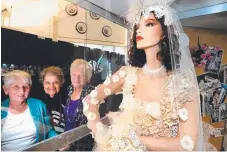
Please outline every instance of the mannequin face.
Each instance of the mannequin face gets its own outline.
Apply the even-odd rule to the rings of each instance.
[[[43,84],[44,90],[46,94],[50,95],[51,98],[53,98],[55,94],[57,94],[60,90],[60,83],[56,75],[50,74],[52,73],[47,73],[44,78]]]
[[[142,16],[138,25],[137,26],[137,31],[136,35],[137,47],[139,49],[144,49],[152,47],[158,45],[158,44],[163,37],[161,24],[159,22],[155,17],[153,13],[152,12],[148,18],[146,18],[143,16]]]

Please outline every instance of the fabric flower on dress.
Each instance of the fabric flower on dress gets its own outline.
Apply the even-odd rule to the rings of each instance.
[[[112,78],[112,81],[115,83],[119,81],[119,76],[118,75],[114,75]]]
[[[109,85],[111,82],[110,78],[108,76],[107,78],[104,82],[104,85]]]
[[[105,95],[107,96],[111,95],[111,90],[109,88],[105,88],[104,91]]]
[[[185,108],[181,108],[183,109],[180,109],[178,113],[180,118],[182,119],[180,120],[186,121],[188,118],[188,112]]]
[[[88,112],[87,116],[88,120],[95,120],[96,116],[96,114],[92,112]]]
[[[180,141],[181,146],[186,150],[191,151],[192,151],[194,147],[194,143],[192,139],[190,139],[192,138],[188,136],[184,136]]]
[[[124,79],[126,79],[126,83],[133,85],[135,85],[137,82],[138,78],[136,74],[130,74]]]
[[[94,105],[100,104],[99,103],[99,101],[95,98],[91,98],[90,103]]]
[[[149,102],[146,106],[145,111],[146,109],[146,113],[150,114],[151,116],[157,119],[161,118],[160,117],[160,103],[156,102]]]
[[[122,78],[124,78],[126,74],[124,70],[123,72],[122,69],[119,73],[119,76]]]
[[[98,91],[97,90],[92,90],[94,91],[91,91],[90,95],[93,99],[94,98],[98,95]]]

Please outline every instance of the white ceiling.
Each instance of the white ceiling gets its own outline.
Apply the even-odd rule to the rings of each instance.
[[[216,10],[218,13],[205,15],[203,14],[198,16],[199,10],[207,7],[209,10],[209,7],[223,4],[227,4],[227,0],[175,0],[175,1],[172,5],[173,8],[180,14],[191,11],[197,11],[197,15],[196,17],[190,16],[190,18],[184,17],[186,18],[181,19],[183,26],[198,27],[208,28],[221,29],[227,29],[227,13],[225,12],[220,12],[220,13]],[[128,10],[129,6],[133,3],[139,0],[86,0],[94,4],[99,7],[119,16],[122,16],[126,10]],[[219,8],[212,7],[212,9],[218,9]],[[75,2],[80,0],[74,0],[74,2]],[[215,11],[214,10],[210,10],[213,11]]]
[[[184,12],[186,11],[198,9],[210,6],[213,6],[219,4],[227,3],[227,0],[175,0],[175,1],[172,6],[173,6],[174,9],[178,12]]]
[[[190,18],[182,19],[181,22],[183,26],[192,27],[207,28],[216,29],[227,30],[227,11],[225,12],[224,12],[213,14],[201,16],[194,17]]]
[[[87,0],[96,5],[109,11],[120,16],[128,9],[130,5],[140,0]],[[172,4],[174,9],[178,12],[181,12],[189,10],[196,9],[203,7],[205,7],[218,4],[225,3],[227,2],[227,0],[174,0],[176,1]]]
[[[175,0],[175,1],[172,5],[173,8],[177,11],[182,22],[183,26],[198,27],[208,28],[221,29],[227,29],[227,0]],[[66,0],[79,5],[88,2],[92,3],[93,7],[90,5],[86,8],[97,13],[98,14],[101,12],[101,16],[108,18],[114,22],[114,21],[119,24],[120,23],[118,20],[120,17],[125,16],[124,12],[128,10],[130,5],[140,0]],[[1,2],[9,1],[13,3],[19,3],[19,0],[6,0],[2,0]],[[108,13],[106,13],[106,10],[111,13],[116,15],[115,16],[108,17]],[[31,0],[20,0],[21,1],[26,2]],[[123,22],[121,22],[121,25],[126,24]],[[5,8],[4,4],[1,9]],[[220,7],[215,7],[215,6],[219,6]]]

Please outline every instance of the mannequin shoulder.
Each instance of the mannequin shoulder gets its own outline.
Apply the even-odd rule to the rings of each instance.
[[[123,71],[125,71],[127,73],[135,73],[139,68],[138,67],[130,66],[122,66],[119,70],[118,72]]]

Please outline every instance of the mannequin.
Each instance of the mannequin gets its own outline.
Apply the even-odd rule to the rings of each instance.
[[[100,85],[87,96],[83,101],[84,107],[84,112],[88,119],[88,126],[91,130],[97,144],[94,150],[103,151],[109,150],[114,151],[130,150],[137,151],[158,150],[156,151],[169,150],[175,151],[180,150],[203,150],[202,127],[200,114],[199,91],[191,58],[188,55],[188,41],[187,37],[183,32],[179,23],[168,17],[174,17],[166,1],[162,1],[163,3],[154,0],[149,6],[139,11],[140,15],[135,18],[136,22],[132,36],[132,46],[129,51],[129,62],[130,66],[123,67],[111,77],[106,80],[104,84]],[[120,92],[123,94],[123,100],[120,106],[121,110],[117,113],[109,115],[111,126],[106,126],[101,123],[98,111],[99,106],[107,96]],[[159,10],[164,14],[161,17]]]

